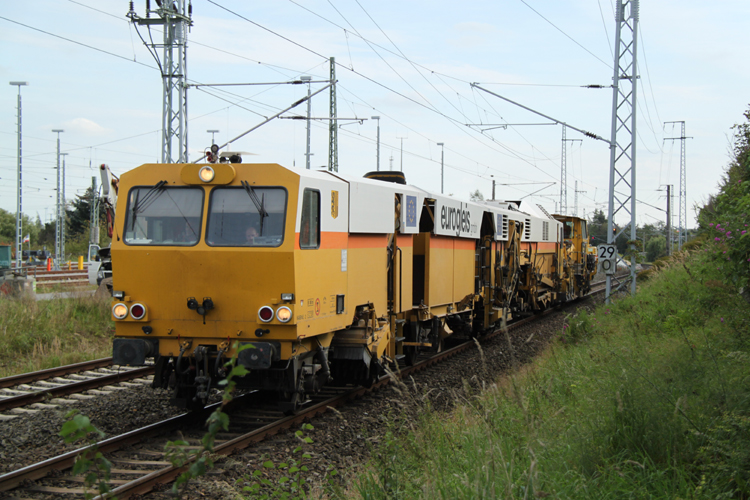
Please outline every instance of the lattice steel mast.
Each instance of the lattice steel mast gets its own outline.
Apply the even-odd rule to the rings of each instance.
[[[331,119],[329,123],[329,159],[328,170],[331,171],[338,172],[338,149],[337,132],[338,128],[337,119],[336,86],[335,57],[330,57],[330,80],[331,84],[330,91],[329,116]]]
[[[681,127],[680,137],[665,138],[665,140],[680,140],[681,144],[680,153],[680,188],[679,192],[678,235],[678,250],[681,250],[682,246],[687,240],[687,230],[686,226],[687,222],[686,197],[686,138],[686,129],[685,121],[668,121],[664,124],[671,123],[679,123]]]
[[[22,108],[21,87],[28,85],[28,82],[18,81],[12,81],[8,83],[18,87],[17,108],[17,202],[15,236],[16,254],[15,265],[17,270],[21,270],[22,262],[23,228],[22,210],[23,208],[22,155]]]
[[[160,68],[163,82],[162,127],[163,134],[161,160],[163,163],[188,162],[187,117],[187,67],[186,63],[187,33],[192,24],[192,4],[187,0],[156,1],[157,9],[150,9],[150,0],[146,0],[146,18],[141,18],[134,12],[132,0],[127,16],[134,24],[147,26],[158,25],[163,26],[163,44],[148,43],[141,37],[145,44],[150,50]],[[161,60],[158,55],[159,47],[163,49]],[[151,18],[150,14],[157,14],[157,18]]]
[[[567,125],[563,123],[562,126],[562,140],[561,163],[561,183],[560,206],[560,211],[559,213],[564,215],[568,214],[567,197],[567,142],[576,142],[574,141],[582,142],[582,139],[566,139],[566,133]],[[576,202],[576,212],[577,210],[577,200]],[[572,214],[576,216],[576,213]],[[577,193],[576,196],[576,201],[577,199]]]
[[[62,213],[63,210],[61,200],[62,193],[61,184],[61,179],[62,173],[60,160],[61,156],[60,147],[60,133],[64,133],[64,129],[53,129],[52,132],[57,134],[57,165],[56,167],[57,175],[56,204],[55,219],[55,249],[54,270],[60,270],[62,249],[61,244],[62,240],[61,223],[64,219]]]
[[[561,161],[561,175],[560,198],[560,214],[567,214],[567,163],[566,153],[567,151],[566,142],[566,127],[563,123],[562,128],[562,138]]]
[[[607,244],[614,244],[618,236],[630,228],[630,242],[636,241],[636,117],[637,71],[637,28],[639,17],[639,0],[617,0],[616,9],[616,40],[614,58],[613,97],[612,112],[610,170]],[[631,253],[630,272],[631,294],[635,294],[636,286],[636,249],[632,242],[630,246]],[[622,209],[630,215],[630,223],[622,226],[614,235],[614,217]],[[606,275],[606,299],[609,303],[613,279],[618,289],[624,285],[616,275]],[[623,259],[618,258],[618,263]]]

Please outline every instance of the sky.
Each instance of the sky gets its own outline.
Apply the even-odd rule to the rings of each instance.
[[[441,193],[441,150],[444,158],[443,192],[465,200],[477,189],[489,200],[496,181],[496,198],[541,204],[550,212],[560,212],[561,126],[471,86],[471,82],[557,120],[610,139],[615,22],[613,0],[465,0],[461,3],[438,0],[276,0],[264,3],[230,0],[194,0],[187,46],[187,77],[191,84],[241,83],[266,85],[188,88],[188,160],[196,161],[211,143],[210,130],[219,130],[214,140],[222,145],[307,95],[307,86],[284,84],[309,74],[315,82],[329,78],[329,56],[336,59],[338,117],[358,120],[339,120],[339,171],[356,177],[377,169],[377,130],[380,126],[380,170],[403,170],[409,183],[434,193]],[[127,0],[38,0],[34,2],[3,2],[0,14],[0,86],[0,208],[16,213],[18,88],[6,82],[28,81],[21,89],[23,120],[23,213],[48,221],[54,217],[57,128],[66,165],[66,198],[83,194],[104,162],[118,175],[142,164],[159,161],[161,148],[162,83],[157,64],[140,37],[149,40],[149,31],[127,21]],[[702,1],[692,0],[640,1],[636,149],[637,224],[653,224],[666,219],[666,184],[673,185],[674,224],[678,224],[681,142],[679,125],[663,122],[686,121],[685,147],[687,227],[695,226],[695,210],[713,194],[730,158],[732,125],[741,122],[750,100],[748,91],[750,40],[746,35],[750,4],[745,0]],[[567,129],[567,212],[582,215],[608,207],[609,145]],[[276,119],[231,144],[231,150],[252,153],[243,157],[245,163],[275,163],[294,168],[305,168],[306,133],[304,120]],[[328,155],[328,121],[311,122],[311,168],[325,167]],[[327,89],[311,100],[311,117],[327,117],[330,109]],[[134,12],[145,18],[145,0],[134,1]],[[306,115],[305,103],[284,115]],[[150,33],[157,42],[163,37],[159,26]],[[619,225],[630,219],[622,211],[615,219]],[[313,93],[325,84],[311,83]]]

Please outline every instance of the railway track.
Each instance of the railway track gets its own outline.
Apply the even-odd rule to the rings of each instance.
[[[37,290],[42,291],[47,291],[52,288],[56,287],[66,289],[84,287],[89,286],[87,270],[87,265],[82,269],[79,270],[75,265],[67,269],[56,270],[47,271],[45,266],[30,266],[25,268],[29,277],[35,277]]]
[[[119,366],[115,368],[112,364],[112,358],[103,358],[95,360],[12,376],[0,379],[0,420],[10,420],[18,417],[23,413],[40,411],[61,403],[70,403],[70,400],[60,400],[66,396],[75,399],[89,399],[96,396],[93,394],[83,394],[84,392],[99,391],[108,392],[124,389],[123,385],[114,385],[132,382],[140,384],[150,383],[147,377],[153,374],[153,366],[138,368]]]
[[[198,448],[205,430],[203,424],[215,405],[198,414],[185,414],[100,442],[97,447],[113,464],[111,483],[112,493],[122,499],[145,494],[155,489],[163,489],[162,485],[172,481],[188,468],[190,463],[178,468],[165,459],[164,446],[169,440],[182,439],[188,442],[190,450]],[[294,416],[285,416],[269,403],[263,401],[258,394],[250,394],[236,398],[230,408],[230,432],[217,435],[215,454],[229,455],[282,431],[299,425],[303,422],[349,401],[383,389],[394,380],[388,375],[375,382],[371,388],[327,389]],[[17,488],[9,498],[33,498],[38,495],[64,495],[67,499],[83,495],[82,479],[60,472],[72,467],[75,458],[86,448],[82,448],[10,473],[0,476],[0,493]],[[475,347],[473,342],[467,342],[421,360],[411,367],[403,367],[397,376],[406,377]],[[509,330],[517,329],[553,311],[524,319],[509,326]],[[498,330],[483,337],[483,342],[505,332]],[[175,436],[174,429],[179,429],[180,433]]]

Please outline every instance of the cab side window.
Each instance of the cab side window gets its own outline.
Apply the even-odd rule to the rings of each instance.
[[[565,221],[564,226],[564,238],[566,239],[570,239],[574,237],[574,231],[573,222],[571,221]]]
[[[319,248],[320,238],[320,192],[316,190],[305,189],[303,193],[301,221],[300,222],[300,232],[299,241],[301,249],[314,249]]]

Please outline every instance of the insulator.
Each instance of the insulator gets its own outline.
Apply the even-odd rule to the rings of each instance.
[[[129,3],[129,12],[132,13],[134,12],[134,2],[131,0]]]
[[[188,7],[188,15],[191,19],[192,15],[192,4],[193,3],[189,2]]]
[[[639,0],[631,0],[631,18],[635,20],[636,21],[638,21],[639,17]]]

